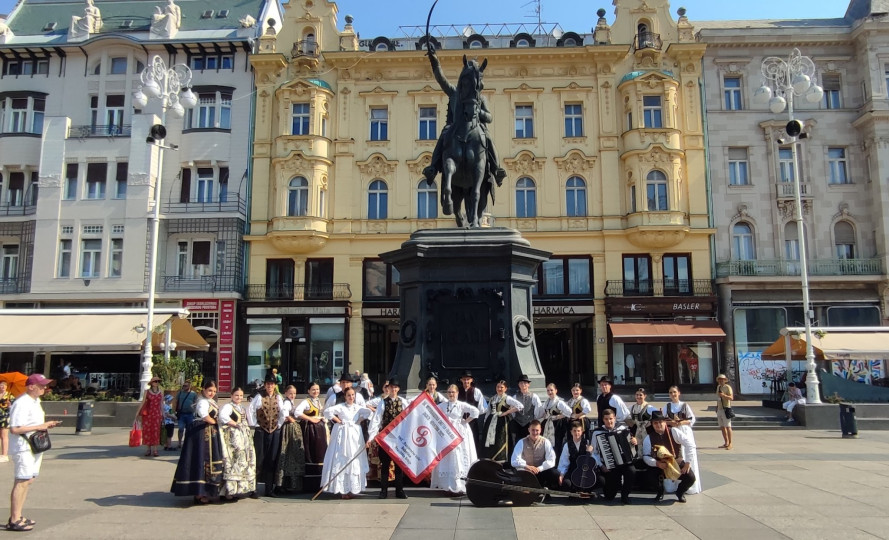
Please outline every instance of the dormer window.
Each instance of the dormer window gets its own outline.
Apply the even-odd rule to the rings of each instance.
[[[577,46],[577,44],[574,38],[567,38],[562,44],[566,47],[573,47]]]
[[[516,43],[516,47],[518,48],[522,48],[522,47],[526,48],[530,46],[528,40],[523,38],[524,39],[519,39]]]
[[[479,40],[472,40],[469,44],[469,48],[472,49],[479,49],[483,48],[483,43]]]
[[[376,53],[377,52],[385,52],[389,50],[388,44],[384,43],[378,43],[375,48]]]

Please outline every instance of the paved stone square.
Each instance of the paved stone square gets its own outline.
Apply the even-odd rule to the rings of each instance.
[[[465,498],[447,498],[425,488],[408,489],[409,501],[376,499],[375,489],[353,502],[322,497],[311,503],[308,496],[252,500],[194,507],[189,499],[175,498],[168,492],[178,455],[166,452],[161,458],[142,458],[142,449],[127,448],[127,429],[99,428],[90,436],[74,436],[72,426],[53,431],[53,444],[27,502],[25,515],[39,522],[29,538],[127,539],[256,537],[258,531],[268,538],[318,538],[334,536],[364,539],[545,539],[549,538],[634,539],[653,537],[718,539],[829,538],[889,538],[889,512],[884,499],[889,480],[889,431],[864,431],[858,440],[842,439],[837,431],[788,430],[736,431],[734,451],[716,449],[722,441],[718,431],[697,431],[704,493],[688,497],[688,504],[677,504],[668,494],[664,503],[654,506],[650,494],[635,496],[631,506],[610,503],[566,504],[567,498],[554,498],[552,503],[524,508],[475,509]],[[11,485],[12,464],[0,464],[0,486],[5,501]]]

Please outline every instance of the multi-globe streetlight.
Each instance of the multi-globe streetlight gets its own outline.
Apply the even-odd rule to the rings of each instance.
[[[768,57],[763,60],[761,68],[764,84],[754,93],[754,101],[760,104],[767,104],[772,113],[778,114],[787,109],[790,118],[785,128],[786,137],[779,138],[776,142],[781,145],[789,144],[792,152],[792,168],[795,197],[795,207],[794,220],[796,221],[799,241],[800,272],[803,303],[806,351],[806,403],[821,403],[812,337],[812,320],[814,316],[810,305],[806,240],[801,201],[801,181],[798,168],[797,145],[799,141],[808,137],[803,124],[794,118],[794,96],[803,97],[808,103],[816,103],[822,100],[824,91],[815,81],[816,67],[810,58],[802,55],[799,49],[794,48],[787,60],[776,57]],[[774,94],[768,82],[774,85]]]
[[[187,110],[197,105],[197,97],[191,90],[192,71],[185,64],[177,64],[168,68],[160,56],[155,55],[141,73],[142,86],[133,94],[133,104],[136,109],[143,109],[152,98],[161,101],[161,122],[151,127],[146,142],[160,147],[153,193],[153,205],[150,219],[151,233],[148,247],[149,253],[149,266],[146,328],[147,334],[143,347],[140,382],[140,398],[144,398],[144,394],[151,378],[152,360],[152,338],[154,331],[154,314],[156,291],[158,243],[159,231],[161,189],[164,149],[175,149],[177,146],[164,144],[166,133],[165,122],[168,109],[175,118],[181,118]]]

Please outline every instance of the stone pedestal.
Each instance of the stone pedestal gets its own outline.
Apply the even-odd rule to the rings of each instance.
[[[503,228],[419,230],[399,249],[380,255],[387,262],[393,264],[400,274],[400,334],[396,357],[390,376],[398,376],[404,389],[415,390],[432,373],[455,384],[464,370],[471,370],[478,386],[489,396],[496,380],[504,379],[513,387],[520,374],[528,374],[534,388],[542,389],[545,385],[544,374],[537,354],[532,321],[532,289],[536,282],[533,277],[538,265],[549,258],[551,253],[535,249],[516,230]]]

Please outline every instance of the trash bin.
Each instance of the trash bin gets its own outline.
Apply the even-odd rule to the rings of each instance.
[[[840,425],[843,438],[857,438],[858,436],[857,422],[855,416],[855,408],[850,404],[842,403],[838,406],[840,407]]]
[[[79,402],[78,408],[76,430],[76,434],[81,435],[90,435],[93,423],[93,412],[94,402],[90,400],[84,400]]]

